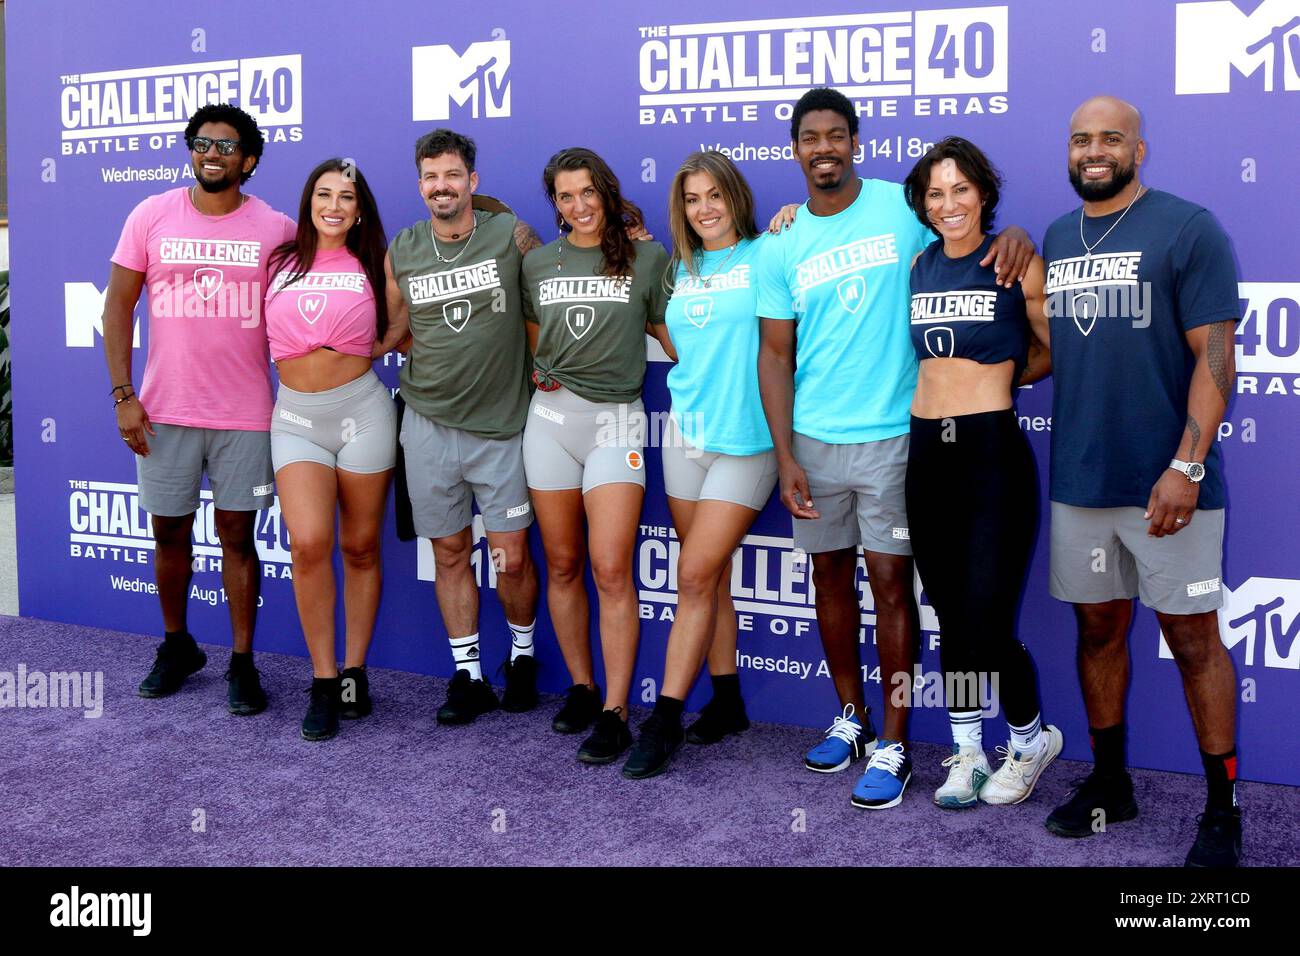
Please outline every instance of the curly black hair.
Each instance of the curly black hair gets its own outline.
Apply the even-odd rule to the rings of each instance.
[[[812,111],[827,110],[838,113],[846,119],[850,135],[857,136],[859,131],[859,120],[852,102],[842,93],[834,89],[822,87],[811,89],[803,94],[794,107],[791,120],[791,141],[799,140],[799,130],[802,119],[805,114]]]
[[[192,115],[186,127],[184,135],[187,146],[203,125],[209,123],[224,123],[234,128],[238,134],[241,148],[246,156],[252,156],[256,160],[252,169],[245,173],[241,173],[240,182],[246,183],[260,163],[265,143],[264,137],[253,117],[241,109],[228,103],[218,103],[203,106]]]

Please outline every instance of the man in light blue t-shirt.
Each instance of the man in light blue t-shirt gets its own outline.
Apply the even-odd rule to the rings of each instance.
[[[904,491],[911,403],[917,372],[909,328],[910,264],[934,237],[917,220],[897,183],[857,178],[853,164],[858,145],[858,119],[852,103],[838,91],[821,88],[806,92],[793,110],[791,132],[795,154],[807,182],[809,200],[789,230],[764,242],[758,265],[758,310],[762,327],[759,372],[763,402],[778,461],[782,501],[794,516],[794,547],[811,555],[819,632],[842,709],[823,740],[806,755],[805,765],[816,772],[836,772],[875,749],[853,796],[854,805],[876,810],[899,804],[912,767],[905,747],[907,708],[894,686],[910,687],[918,626]],[[876,635],[886,712],[883,738],[877,742],[864,699],[858,638],[860,619],[856,578],[858,546],[863,546],[876,615]],[[1022,277],[1034,250],[1025,232],[1013,226],[995,241],[988,257],[1008,285]]]

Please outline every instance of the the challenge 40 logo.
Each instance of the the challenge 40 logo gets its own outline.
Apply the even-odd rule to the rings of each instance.
[[[1230,93],[1235,77],[1250,83],[1238,82],[1238,87],[1273,92],[1300,90],[1300,6],[1293,0],[1264,0],[1249,14],[1229,0],[1210,0],[1206,2],[1179,3],[1176,16],[1177,49],[1175,83],[1175,94]]]
[[[1236,330],[1237,393],[1256,395],[1300,395],[1300,282],[1243,282],[1238,284],[1242,316]]]
[[[865,13],[639,27],[640,124],[756,121],[762,108],[778,119],[788,119],[791,104],[812,86],[833,86],[857,102],[861,116],[896,116],[905,99],[913,115],[951,115],[1007,112],[1008,19],[1007,6],[984,6],[953,9]]]
[[[134,152],[144,149],[159,150],[177,146],[190,116],[201,106],[224,101],[239,106],[255,118],[270,143],[301,140],[302,94],[301,54],[274,56],[60,75],[61,153],[71,155]]]
[[[1251,577],[1233,590],[1225,589],[1224,607],[1219,610],[1220,635],[1229,651],[1241,646],[1241,661],[1247,666],[1300,670],[1300,580],[1275,578]],[[1172,654],[1162,633],[1159,643],[1159,657],[1172,660]]]

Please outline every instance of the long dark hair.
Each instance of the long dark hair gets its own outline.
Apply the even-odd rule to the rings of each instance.
[[[268,275],[273,276],[281,269],[288,269],[290,276],[281,288],[297,281],[309,272],[317,251],[317,232],[311,214],[312,197],[319,179],[327,172],[338,172],[355,185],[360,222],[352,227],[346,235],[345,246],[360,262],[370,283],[376,306],[376,339],[382,339],[387,331],[385,256],[387,251],[387,241],[374,197],[360,169],[351,161],[336,157],[320,162],[308,176],[300,199],[295,237],[274,249],[268,260]]]
[[[557,226],[564,232],[572,230],[558,210],[555,195],[555,178],[559,172],[587,170],[591,176],[593,187],[600,196],[603,204],[604,220],[600,246],[604,261],[603,274],[611,278],[628,274],[636,254],[636,242],[628,238],[628,228],[644,224],[644,214],[635,204],[623,198],[618,179],[605,161],[592,150],[580,147],[571,147],[558,152],[551,157],[543,171],[544,189],[556,213]]]

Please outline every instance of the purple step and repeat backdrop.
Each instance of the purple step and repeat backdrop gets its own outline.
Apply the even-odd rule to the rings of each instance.
[[[194,103],[228,99],[255,114],[267,131],[266,157],[247,189],[292,214],[307,170],[327,155],[354,157],[376,190],[389,235],[427,215],[416,188],[411,145],[427,129],[448,124],[477,139],[482,191],[506,199],[549,240],[557,231],[539,184],[543,161],[560,146],[591,145],[610,161],[657,236],[666,237],[666,188],[682,157],[696,148],[727,150],[752,182],[762,215],[805,196],[787,134],[790,105],[811,84],[837,85],[860,107],[862,174],[899,181],[930,142],[957,133],[983,145],[1008,179],[1001,222],[1023,224],[1039,241],[1048,222],[1077,203],[1065,175],[1067,120],[1074,106],[1092,93],[1113,92],[1146,112],[1147,183],[1210,206],[1234,240],[1241,282],[1237,393],[1220,432],[1230,496],[1221,633],[1238,670],[1243,777],[1300,785],[1294,749],[1300,714],[1300,564],[1296,556],[1300,365],[1300,260],[1295,253],[1296,158],[1300,143],[1300,0],[1031,2],[997,4],[818,0],[798,13],[774,0],[723,0],[593,8],[503,2],[466,8],[452,18],[411,0],[188,3],[131,0],[106,11],[100,0],[12,0],[7,6],[17,507],[21,613],[151,635],[159,631],[148,520],[137,504],[134,466],[113,429],[99,323],[111,252],[126,214],[146,195],[187,183],[189,168],[181,130]],[[739,668],[753,718],[823,728],[837,707],[815,627],[809,573],[790,551],[790,518],[772,501],[735,557],[731,585],[740,617]],[[386,585],[372,664],[448,676],[453,668],[434,598],[429,544],[398,543],[390,523],[384,547]],[[1151,613],[1139,609],[1132,633],[1131,760],[1138,766],[1200,772],[1177,670]],[[1047,540],[1041,532],[1020,628],[1039,665],[1046,716],[1064,730],[1067,757],[1087,757],[1086,723],[1075,672],[1072,613],[1046,594]],[[644,627],[634,699],[653,701],[675,603],[675,540],[654,452],[635,568]],[[304,655],[292,594],[289,543],[277,506],[261,518],[258,536],[266,573],[257,647]],[[210,500],[196,525],[191,630],[204,641],[229,641]],[[1017,407],[1044,474],[1051,432],[1049,381],[1021,391]],[[872,702],[881,706],[871,595],[862,572],[863,669]],[[546,690],[568,683],[542,607],[539,651]],[[494,667],[508,645],[498,604],[484,601],[485,660]],[[942,706],[917,708],[913,735],[938,742],[948,735]],[[924,671],[938,671],[938,622],[922,596]],[[646,381],[647,410],[666,410],[665,362],[651,362]],[[383,380],[396,387],[399,356],[376,363]],[[494,574],[481,544],[474,563],[485,586]],[[141,321],[136,365],[142,368],[149,329]],[[697,708],[708,693],[702,681],[689,700]]]

